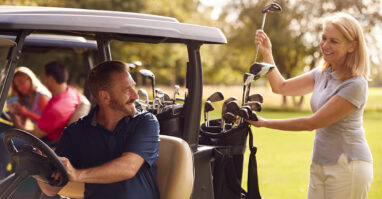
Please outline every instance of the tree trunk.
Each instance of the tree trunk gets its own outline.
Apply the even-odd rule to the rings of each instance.
[[[300,99],[299,100],[295,98],[299,98],[297,97],[292,97],[294,108],[300,110],[302,109],[302,105],[304,100],[304,96],[300,96]]]

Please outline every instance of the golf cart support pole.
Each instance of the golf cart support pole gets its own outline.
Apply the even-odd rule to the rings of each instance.
[[[112,60],[111,56],[110,45],[110,40],[106,38],[101,35],[97,35],[96,39],[97,41],[98,53],[100,57],[100,61],[108,61]]]
[[[201,44],[193,42],[187,44],[189,60],[187,67],[186,87],[188,88],[188,95],[185,102],[185,111],[183,139],[190,145],[192,151],[196,151],[199,141],[199,130],[201,114],[202,99],[203,87],[202,67],[201,63],[200,48]]]
[[[12,49],[10,55],[9,53],[8,62],[8,72],[6,75],[5,85],[3,88],[5,89],[0,91],[1,98],[0,100],[0,108],[2,111],[4,107],[2,106],[1,105],[4,105],[7,97],[7,94],[2,94],[4,93],[8,93],[9,91],[10,86],[13,80],[13,75],[9,75],[14,73],[15,69],[21,55],[24,42],[26,36],[30,34],[33,31],[28,30],[24,30],[24,31],[18,33],[15,41],[17,45]]]
[[[213,147],[198,148],[199,138],[199,130],[201,115],[203,84],[202,67],[201,63],[200,48],[201,44],[194,42],[189,42],[187,45],[189,60],[187,64],[187,69],[186,86],[188,89],[188,95],[185,102],[185,112],[183,138],[190,146],[194,155],[194,162],[195,178],[192,196],[190,197],[193,199],[213,199],[214,197],[212,179],[211,161],[213,160]]]

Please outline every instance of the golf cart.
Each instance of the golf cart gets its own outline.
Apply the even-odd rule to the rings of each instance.
[[[97,62],[112,59],[110,45],[111,41],[169,45],[178,44],[184,46],[188,53],[188,60],[186,64],[186,84],[187,94],[182,103],[178,103],[174,93],[173,99],[167,97],[163,91],[154,88],[154,75],[147,70],[138,71],[143,77],[151,79],[153,92],[151,101],[138,101],[137,107],[146,109],[157,116],[161,127],[158,166],[158,185],[162,198],[184,198],[205,199],[222,198],[218,192],[224,186],[221,182],[226,181],[225,176],[217,175],[220,159],[215,162],[216,157],[222,157],[222,151],[226,151],[231,157],[238,153],[242,154],[237,161],[242,162],[242,155],[245,148],[246,135],[241,137],[240,147],[235,147],[235,152],[217,147],[210,141],[218,138],[205,139],[210,133],[200,129],[203,86],[203,81],[200,49],[203,44],[227,44],[224,34],[217,28],[180,23],[175,18],[125,12],[103,11],[65,8],[11,6],[0,6],[0,35],[6,35],[0,41],[0,109],[4,107],[15,69],[21,56],[27,48],[27,41],[35,34],[63,39],[69,36],[82,37],[86,40],[96,40],[97,56]],[[9,127],[2,130],[4,134],[4,142],[16,165],[15,172],[0,182],[0,199],[9,198],[20,183],[29,176],[38,175],[52,185],[62,186],[66,185],[60,194],[72,198],[81,198],[83,193],[83,185],[68,183],[66,172],[64,167],[50,147],[46,145],[31,135],[20,130]],[[30,147],[17,148],[12,142],[13,137],[22,139],[30,143]],[[240,198],[242,165],[235,173],[239,185],[235,187],[239,192],[236,198]],[[55,171],[61,172],[61,177],[58,181],[50,178],[50,174]],[[86,42],[86,46],[91,43],[92,47],[84,47],[94,50],[95,44],[91,42]],[[241,128],[247,133],[248,125],[243,124]],[[37,154],[36,149],[42,151],[46,157]],[[88,62],[86,72],[94,65]],[[62,42],[69,46],[75,46],[69,42]],[[146,92],[142,91],[143,97]],[[211,125],[216,121],[211,121]]]

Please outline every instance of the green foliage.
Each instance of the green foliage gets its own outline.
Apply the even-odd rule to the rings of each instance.
[[[360,21],[364,29],[370,47],[370,51],[376,55],[373,60],[377,60],[381,64],[381,59],[376,52],[380,52],[380,48],[374,45],[378,36],[370,34],[376,24],[382,23],[382,16],[380,12],[381,6],[378,0],[365,1],[353,0],[314,1],[308,0],[302,0],[298,1],[290,0],[278,0],[273,2],[280,4],[283,9],[282,13],[268,14],[267,16],[264,30],[268,35],[272,42],[274,58],[277,66],[284,77],[289,78],[301,73],[318,65],[321,56],[319,45],[322,22],[324,17],[335,12],[342,11],[351,14]],[[231,1],[224,7],[219,19],[229,41],[228,48],[222,48],[221,57],[228,57],[223,64],[227,67],[234,65],[239,68],[241,72],[247,71],[254,57],[255,47],[253,40],[256,30],[261,28],[263,14],[261,12],[262,8],[270,2],[267,0],[260,0],[258,1]],[[237,15],[236,20],[232,21],[232,15]],[[380,74],[380,70],[374,70],[376,74]],[[216,63],[221,64],[218,56]],[[261,62],[261,55],[257,60]],[[242,79],[237,77],[238,81]]]
[[[50,6],[110,10],[134,12],[167,16],[177,18],[180,22],[219,27],[224,32],[228,41],[228,45],[208,45],[202,46],[201,51],[204,76],[204,81],[209,84],[239,84],[242,80],[242,74],[248,70],[254,59],[255,47],[253,40],[256,30],[260,28],[263,15],[261,11],[264,6],[270,2],[268,0],[248,1],[226,1],[227,5],[223,8],[218,20],[211,20],[210,15],[213,8],[205,7],[197,0],[165,0],[161,1],[153,0],[142,1],[138,0],[67,0],[63,1],[51,0],[0,0],[0,4],[15,5]],[[359,20],[364,28],[369,45],[377,43],[377,37],[370,35],[382,21],[381,5],[378,0],[361,1],[357,0],[334,0],[330,1],[294,0],[276,0],[283,8],[282,13],[268,14],[264,29],[271,39],[273,46],[273,51],[276,63],[281,73],[288,79],[316,66],[319,62],[321,55],[319,46],[322,18],[336,11],[343,11],[351,14]],[[158,76],[158,83],[167,84],[180,83],[184,81],[184,69],[188,56],[184,46],[176,45],[168,47],[164,45],[145,46],[137,44],[112,42],[113,52],[113,58],[129,62],[131,61],[140,60]],[[373,54],[373,79],[377,80],[371,84],[380,85],[381,77],[381,70],[379,65],[382,61],[379,55],[380,49],[376,46],[371,45],[370,50]],[[259,54],[258,61],[263,60]],[[168,74],[162,78],[160,74]]]

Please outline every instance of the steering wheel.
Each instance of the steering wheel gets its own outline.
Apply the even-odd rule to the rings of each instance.
[[[41,180],[54,186],[63,186],[67,184],[68,180],[68,175],[65,167],[53,150],[46,144],[36,137],[24,131],[17,129],[10,129],[5,131],[3,139],[5,147],[10,154],[12,160],[16,163],[16,167],[15,176],[27,177],[33,175],[38,175],[41,179]],[[30,145],[23,145],[19,150],[15,145],[12,139],[17,138],[22,140],[28,143]],[[56,180],[50,176],[55,172],[60,173],[60,177]]]

